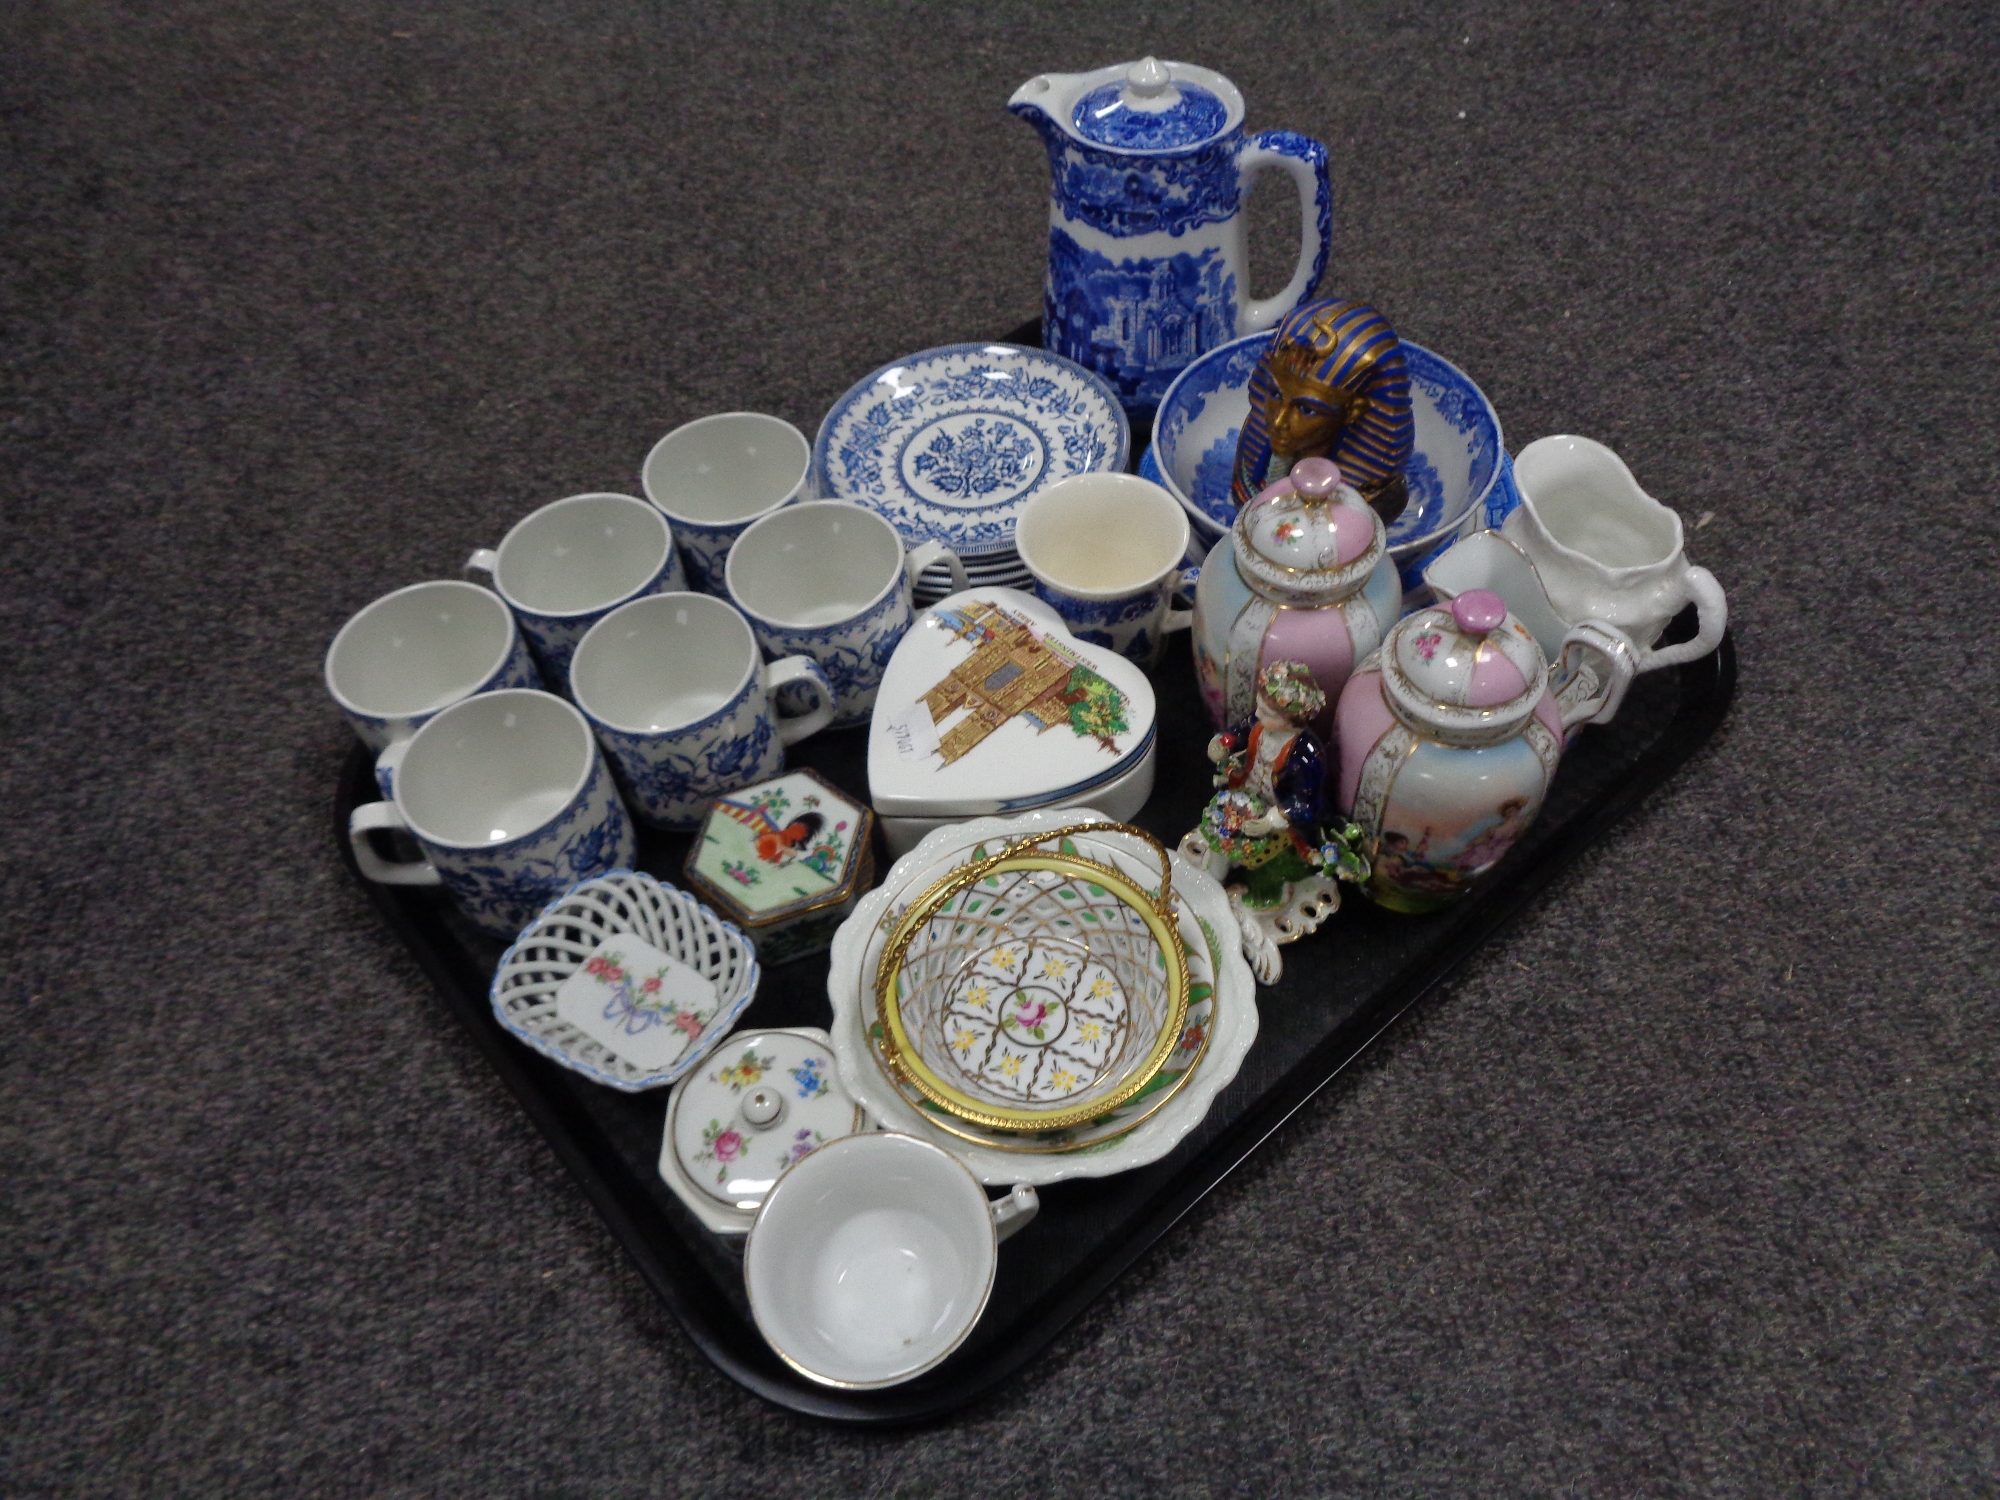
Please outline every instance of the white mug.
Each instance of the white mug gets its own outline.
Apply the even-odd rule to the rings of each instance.
[[[747,621],[729,602],[705,594],[673,593],[638,599],[605,616],[579,644],[571,666],[571,691],[628,790],[638,816],[657,827],[688,828],[698,825],[715,795],[769,778],[785,768],[784,748],[827,726],[833,715],[834,692],[817,663],[800,655],[766,665]],[[779,718],[769,698],[788,683],[800,683],[815,705],[798,718]]]
[[[1016,529],[1016,548],[1034,578],[1035,594],[1057,611],[1076,638],[1108,647],[1146,667],[1157,662],[1166,635],[1190,627],[1193,612],[1171,607],[1184,582],[1183,566],[1191,531],[1185,511],[1164,488],[1134,475],[1088,472],[1065,479],[1033,495],[1023,508]]]
[[[363,804],[350,814],[349,837],[359,871],[368,879],[387,884],[443,886],[473,923],[497,937],[512,938],[549,903],[581,882],[633,864],[636,852],[635,831],[582,716],[573,705],[538,689],[483,692],[442,711],[386,754],[394,770],[394,800]],[[383,859],[370,844],[370,832],[407,830],[423,856],[412,863]]]
[[[632,496],[592,492],[555,501],[529,514],[510,530],[497,549],[476,549],[463,570],[468,578],[484,577],[514,612],[552,686],[561,687],[576,643],[610,610],[637,596],[684,589],[686,583],[671,527],[657,509]]]
[[[441,580],[410,585],[379,598],[354,615],[334,637],[324,661],[325,686],[363,743],[379,753],[409,738],[441,710],[468,697],[499,689],[542,685],[508,607],[490,591],[469,583]],[[376,778],[384,799],[392,794],[390,769],[378,762]]]
[[[761,646],[772,658],[805,654],[819,664],[836,693],[833,727],[867,722],[890,657],[912,622],[914,582],[927,566],[942,561],[952,577],[954,592],[968,587],[964,564],[944,545],[933,540],[906,551],[898,530],[873,511],[845,501],[830,501],[787,508],[759,519],[743,532],[728,554],[724,572],[728,595],[749,621]]]
[[[1686,560],[1681,517],[1642,490],[1623,461],[1612,450],[1588,438],[1564,435],[1542,438],[1528,445],[1514,460],[1513,473],[1522,502],[1502,523],[1502,535],[1519,547],[1533,565],[1552,608],[1570,625],[1591,619],[1621,631],[1639,650],[1639,671],[1690,662],[1716,649],[1727,627],[1728,611],[1723,591],[1711,572]],[[1653,645],[1667,625],[1691,601],[1698,607],[1698,633],[1693,640],[1662,649]]]
[[[788,1169],[769,1190],[751,1228],[744,1255],[745,1282],[754,1320],[766,1340],[788,1365],[818,1383],[847,1388],[879,1388],[907,1381],[945,1359],[975,1326],[991,1294],[999,1242],[1027,1225],[1040,1207],[1035,1188],[1017,1184],[1006,1198],[990,1201],[967,1167],[938,1146],[904,1134],[871,1132],[834,1139]]]
[[[640,478],[646,498],[672,520],[696,588],[719,594],[725,591],[724,566],[730,548],[752,522],[800,498],[805,489],[812,448],[801,431],[780,418],[735,411],[697,419],[673,430],[656,444],[644,462]]]

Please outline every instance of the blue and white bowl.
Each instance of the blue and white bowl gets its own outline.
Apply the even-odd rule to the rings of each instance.
[[[1020,509],[1039,490],[1080,472],[1124,470],[1129,455],[1130,427],[1115,392],[1101,377],[1059,356],[1018,345],[966,343],[935,348],[894,361],[859,381],[835,404],[819,427],[812,454],[812,488],[822,498],[849,499],[888,518],[910,547],[935,539],[957,553],[971,573],[987,562],[1010,572],[1019,563],[1013,536]],[[919,584],[919,601],[934,581],[927,575]]]
[[[1407,340],[1402,345],[1409,374],[1415,426],[1414,450],[1405,474],[1410,503],[1388,532],[1389,551],[1408,590],[1418,585],[1423,567],[1459,537],[1502,520],[1513,488],[1503,479],[1506,457],[1498,415],[1475,383],[1453,364]],[[1274,335],[1267,331],[1222,344],[1187,367],[1163,396],[1143,474],[1157,479],[1187,511],[1204,546],[1220,541],[1235,517],[1230,483],[1238,436],[1248,410],[1250,377]]]

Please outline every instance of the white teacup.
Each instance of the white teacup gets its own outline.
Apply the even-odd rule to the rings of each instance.
[[[832,501],[786,508],[758,520],[745,530],[727,555],[725,577],[729,597],[748,618],[760,644],[772,658],[803,654],[818,662],[836,692],[834,727],[867,722],[890,657],[912,622],[914,581],[929,565],[943,561],[957,591],[968,587],[964,564],[944,545],[932,540],[907,551],[897,530],[877,513],[846,501]]]
[[[361,805],[350,814],[349,835],[357,865],[365,878],[391,885],[443,885],[472,922],[497,937],[512,937],[548,903],[582,881],[631,865],[636,853],[635,831],[582,716],[570,703],[539,690],[502,690],[468,698],[444,710],[384,755],[395,771],[393,800]],[[409,863],[385,860],[370,845],[370,832],[401,829],[413,835],[423,858]]]
[[[632,496],[591,492],[545,504],[515,525],[496,549],[475,549],[464,567],[467,578],[483,575],[513,610],[552,685],[561,688],[575,646],[596,622],[617,605],[642,595],[684,589],[686,582],[670,525],[655,508]]]
[[[699,824],[714,796],[774,776],[785,768],[784,748],[827,726],[833,714],[834,692],[817,663],[800,655],[766,665],[747,621],[729,602],[712,596],[685,592],[655,595],[634,601],[607,615],[579,644],[571,666],[572,696],[594,727],[643,820],[664,828],[688,828]],[[770,700],[780,687],[799,682],[815,706],[797,718],[780,718]]]
[[[476,694],[505,688],[542,686],[508,607],[490,591],[469,583],[441,580],[410,585],[379,598],[352,617],[335,636],[323,667],[327,689],[365,745],[378,752],[408,739],[443,708]],[[378,763],[377,781],[384,798],[392,794],[390,769]]]
[[[1170,607],[1184,582],[1182,571],[1191,529],[1185,511],[1163,487],[1133,475],[1090,472],[1065,479],[1032,496],[1022,510],[1016,529],[1016,548],[1035,580],[1035,593],[1057,611],[1076,638],[1111,648],[1146,667],[1157,662],[1166,635],[1190,627],[1193,612]]]
[[[674,429],[655,445],[641,467],[642,487],[647,498],[672,520],[696,587],[717,594],[725,591],[724,565],[731,547],[752,522],[794,501],[804,492],[811,454],[810,444],[797,428],[777,417],[736,411],[701,418]]]
[[[1514,478],[1522,503],[1503,521],[1502,534],[1519,547],[1533,565],[1552,608],[1570,625],[1592,620],[1617,628],[1639,648],[1639,671],[1690,662],[1714,650],[1728,627],[1725,594],[1711,572],[1686,560],[1680,515],[1643,491],[1616,452],[1588,438],[1564,435],[1542,438],[1526,446],[1514,461]],[[1690,601],[1698,608],[1698,632],[1693,640],[1661,649],[1653,646],[1666,627]]]
[[[946,1359],[976,1324],[991,1294],[999,1242],[1027,1224],[1040,1207],[1034,1187],[1018,1184],[1007,1197],[990,1202],[969,1169],[938,1146],[898,1133],[864,1133],[830,1141],[786,1171],[769,1191],[750,1231],[744,1258],[746,1287],[754,1319],[767,1342],[793,1368],[818,1383],[847,1388],[880,1388],[910,1379]]]

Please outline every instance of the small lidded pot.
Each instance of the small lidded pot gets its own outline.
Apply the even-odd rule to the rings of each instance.
[[[1376,654],[1363,662],[1341,694],[1334,721],[1341,766],[1335,807],[1360,828],[1372,871],[1365,892],[1379,904],[1408,913],[1435,910],[1457,899],[1529,829],[1542,805],[1572,724],[1610,715],[1630,681],[1633,657],[1628,644],[1589,622],[1569,632],[1561,652],[1592,651],[1599,659],[1597,693],[1573,704],[1560,704],[1549,689],[1549,666],[1533,635],[1494,592],[1472,588],[1445,605],[1417,611],[1399,623]]]
[[[873,883],[873,811],[809,770],[802,769],[716,797],[705,816],[683,865],[687,884],[714,910],[741,929],[763,963],[776,964],[827,949],[834,934]]]
[[[1288,477],[1270,484],[1237,513],[1230,538],[1210,552],[1197,585],[1193,631],[1196,666],[1204,701],[1215,724],[1225,730],[1254,716],[1257,675],[1267,664],[1285,660],[1304,662],[1331,706],[1357,663],[1374,651],[1401,610],[1401,589],[1382,521],[1328,458],[1300,459]],[[1332,708],[1312,727],[1326,733]]]

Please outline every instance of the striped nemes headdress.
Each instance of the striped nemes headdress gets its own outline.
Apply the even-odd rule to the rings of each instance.
[[[1239,508],[1301,456],[1331,457],[1349,483],[1371,499],[1399,478],[1412,450],[1414,429],[1409,384],[1400,338],[1379,311],[1359,303],[1329,299],[1304,304],[1277,325],[1270,345],[1249,383],[1250,408],[1240,435],[1232,480],[1233,499]],[[1274,464],[1269,424],[1285,397],[1285,387],[1304,391],[1342,417],[1330,448],[1278,455]]]

